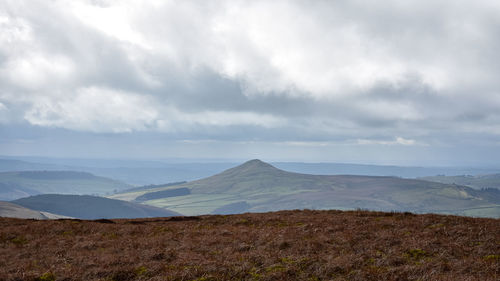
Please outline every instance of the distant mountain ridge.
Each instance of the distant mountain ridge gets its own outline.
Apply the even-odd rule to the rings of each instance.
[[[86,179],[84,180],[100,178],[90,173],[77,171],[22,171],[18,172],[18,177],[37,180],[59,180]]]
[[[13,200],[34,195],[51,193],[64,194],[100,194],[111,193],[115,191],[130,188],[131,186],[122,182],[103,177],[97,176],[86,172],[70,171],[18,171],[14,172],[0,172],[0,200]]]
[[[431,181],[449,184],[455,184],[468,186],[477,189],[491,188],[500,189],[500,174],[487,174],[485,175],[469,175],[447,176],[441,175],[435,176],[423,177],[420,179]]]
[[[112,198],[131,200],[149,193],[163,190],[185,188],[191,190],[189,195],[166,198],[155,198],[144,203],[169,208],[190,215],[208,213],[218,210],[227,211],[233,209],[243,212],[263,212],[287,209],[350,209],[359,208],[386,211],[396,210],[401,211],[448,213],[467,215],[500,217],[500,203],[495,192],[483,192],[463,186],[452,185],[413,179],[406,179],[393,177],[344,175],[310,175],[283,171],[267,163],[255,159],[210,177],[179,185],[142,191],[134,193],[114,195]]]
[[[0,155],[0,172],[35,171],[79,171],[91,173],[95,175],[118,180],[133,185],[139,185],[162,184],[166,182],[177,182],[197,179],[209,176],[213,174],[234,166],[234,163],[166,163],[154,161],[107,160],[73,159],[57,159],[38,157],[22,157],[23,160],[14,159],[10,158],[4,159]]]
[[[65,170],[89,172],[96,175],[114,179],[133,185],[140,185],[161,184],[171,182],[190,181],[205,178],[238,165],[235,161],[223,162],[211,162],[196,160],[188,162],[177,159],[165,162],[159,161],[128,160],[112,159],[67,159],[40,157],[14,157],[0,156],[0,172],[36,170],[57,171]],[[292,172],[318,175],[349,174],[379,176],[395,176],[409,178],[440,175],[475,175],[500,173],[500,167],[420,167],[339,163],[314,163],[292,162],[272,162],[274,166],[280,169]]]
[[[319,175],[330,175],[339,174],[377,176],[390,176],[408,178],[415,178],[439,175],[445,175],[449,176],[466,174],[471,175],[491,174],[500,172],[500,167],[435,167],[407,166],[385,165],[363,164],[341,163],[311,163],[289,162],[273,162],[272,164],[277,168],[292,172]]]

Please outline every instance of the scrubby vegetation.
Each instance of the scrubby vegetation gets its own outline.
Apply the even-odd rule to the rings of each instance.
[[[408,213],[390,213],[359,211],[283,211],[273,213],[160,218],[125,220],[101,220],[95,221],[67,220],[45,221],[0,218],[0,280],[117,280],[365,280],[500,280],[500,220],[437,215],[415,215]]]

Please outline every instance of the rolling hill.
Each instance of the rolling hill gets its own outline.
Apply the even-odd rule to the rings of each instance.
[[[94,196],[84,195],[70,195],[46,194],[22,198],[11,202],[29,209],[48,212],[81,219],[123,218],[136,218],[159,217],[179,216],[180,214],[166,209],[140,204]]]
[[[130,185],[114,180],[107,178],[96,176],[92,174],[84,172],[68,171],[18,171],[16,172],[6,172],[0,173],[0,200],[13,200],[33,195],[50,193],[65,194],[100,194],[111,193],[114,191],[130,188]]]
[[[22,206],[9,202],[0,201],[0,217],[18,218],[27,219],[37,219],[41,220],[45,219],[49,219],[70,218],[68,217],[54,214],[46,212],[38,211],[26,208]]]
[[[190,190],[189,195],[160,198],[156,196],[151,200],[143,201],[147,204],[168,208],[189,215],[203,214],[222,211],[223,213],[262,212],[290,209],[354,209],[359,208],[373,210],[389,211],[394,210],[426,213],[430,212],[476,216],[500,217],[500,193],[479,191],[463,186],[452,185],[413,179],[405,179],[394,177],[339,175],[310,175],[283,171],[259,160],[251,160],[241,165],[207,178],[178,185],[113,195],[111,198],[133,201],[137,198],[148,198],[148,193],[160,194],[159,191],[184,188]]]

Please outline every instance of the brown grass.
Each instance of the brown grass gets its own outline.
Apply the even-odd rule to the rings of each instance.
[[[389,213],[358,211],[283,211],[274,213],[149,219],[84,221],[76,220],[43,221],[0,218],[0,280],[38,280],[42,281],[65,280],[254,280],[500,280],[500,220],[437,215],[414,215],[407,213]]]

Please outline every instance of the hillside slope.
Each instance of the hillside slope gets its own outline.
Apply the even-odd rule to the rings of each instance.
[[[18,218],[27,219],[50,219],[67,218],[66,216],[62,216],[53,214],[46,212],[42,212],[34,210],[29,209],[19,205],[8,202],[0,201],[0,217]]]
[[[82,195],[69,195],[46,194],[18,199],[11,202],[30,209],[58,214],[81,219],[121,218],[133,218],[162,217],[177,216],[181,214],[166,209],[140,204],[94,196]]]
[[[251,160],[241,165],[207,178],[174,186],[162,187],[130,193],[118,194],[111,197],[117,199],[132,200],[149,193],[172,189],[186,188],[190,190],[190,195],[154,199],[144,202],[147,204],[164,207],[191,215],[208,213],[223,209],[225,214],[235,206],[235,213],[275,211],[286,209],[353,209],[358,208],[387,211],[394,210],[420,212],[431,212],[481,216],[500,217],[500,193],[478,191],[468,187],[445,184],[413,179],[406,179],[391,177],[340,175],[313,175],[294,173],[281,170],[259,160]]]
[[[126,189],[131,187],[130,185],[114,180],[107,178],[96,176],[92,174],[84,172],[68,171],[19,171],[15,172],[6,172],[0,173],[0,200],[13,200],[33,195],[50,193],[65,194],[101,194],[110,193],[116,190]]]

